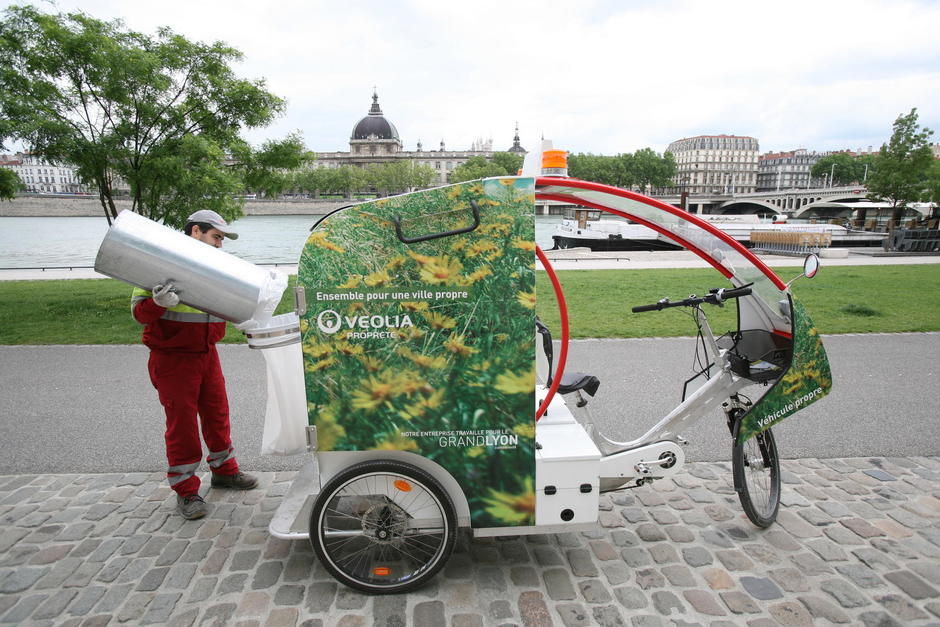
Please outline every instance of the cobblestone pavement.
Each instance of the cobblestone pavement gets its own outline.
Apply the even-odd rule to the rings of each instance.
[[[210,516],[187,522],[174,513],[175,499],[160,474],[0,476],[0,622],[17,624],[326,625],[683,625],[940,624],[940,457],[896,458],[804,459],[784,462],[783,502],[777,524],[765,531],[752,526],[743,515],[733,490],[729,463],[693,463],[674,480],[602,496],[598,527],[590,532],[475,540],[464,534],[448,564],[430,585],[410,595],[371,597],[340,586],[317,563],[306,541],[287,542],[268,536],[267,525],[294,473],[261,473],[261,488],[247,493],[209,490]]]

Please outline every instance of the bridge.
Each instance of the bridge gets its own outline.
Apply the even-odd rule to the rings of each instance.
[[[867,189],[863,186],[851,186],[769,191],[740,194],[725,193],[700,195],[689,195],[686,200],[689,211],[696,213],[729,214],[775,213],[797,218],[809,215],[832,215],[845,212],[847,203],[867,203]],[[681,205],[681,196],[677,195],[656,196],[657,199],[677,206]]]

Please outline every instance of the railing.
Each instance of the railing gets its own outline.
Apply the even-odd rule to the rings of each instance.
[[[803,255],[811,253],[819,253],[821,249],[831,246],[832,237],[830,233],[806,231],[793,232],[789,231],[759,231],[751,231],[750,238],[751,246],[754,250],[773,254],[794,255]]]

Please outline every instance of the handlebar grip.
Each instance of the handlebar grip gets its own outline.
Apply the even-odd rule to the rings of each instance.
[[[663,307],[661,303],[654,303],[654,304],[638,306],[632,307],[632,312],[635,313],[645,312],[648,311],[661,310]]]
[[[743,287],[728,290],[727,289],[721,292],[721,296],[722,300],[725,300],[750,295],[752,291],[751,287]]]

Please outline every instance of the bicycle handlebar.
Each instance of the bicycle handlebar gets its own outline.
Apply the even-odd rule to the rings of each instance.
[[[707,295],[700,297],[694,295],[680,301],[670,301],[665,298],[656,303],[646,305],[636,306],[632,308],[632,312],[637,313],[664,309],[669,308],[687,306],[696,306],[703,303],[715,305],[721,305],[724,301],[735,298],[746,296],[752,293],[752,289],[748,285],[743,287],[731,289],[713,289]]]

